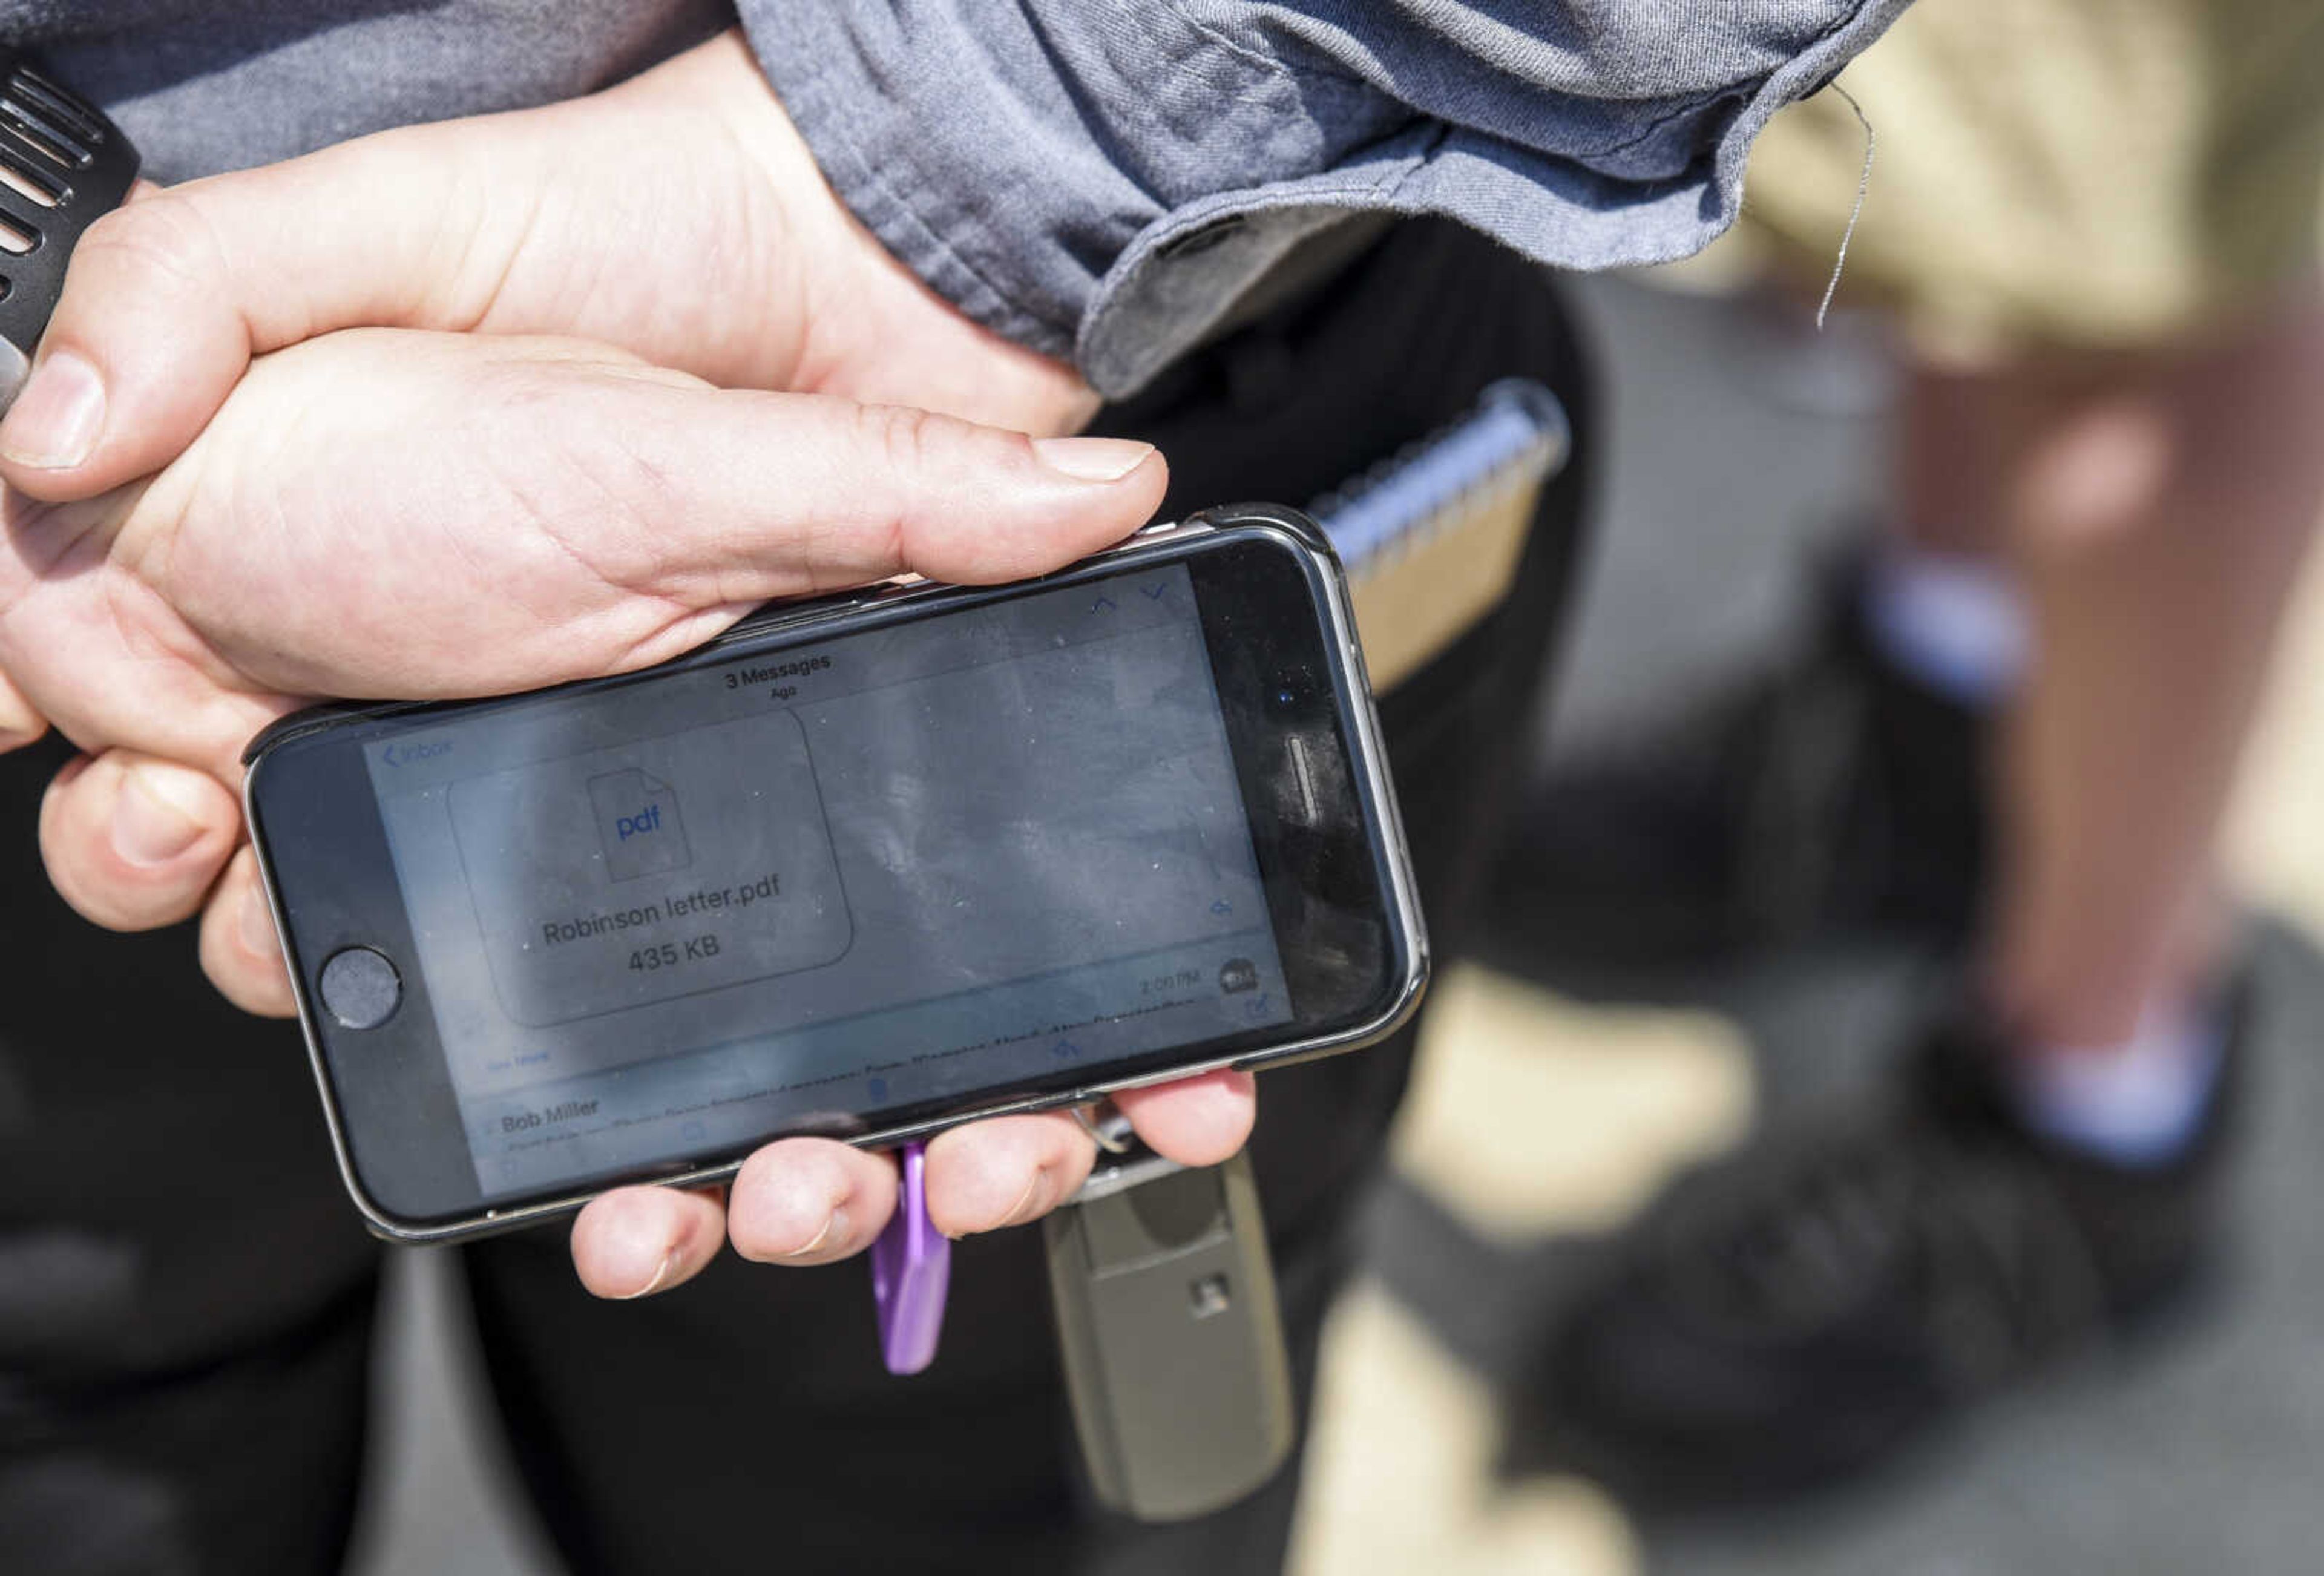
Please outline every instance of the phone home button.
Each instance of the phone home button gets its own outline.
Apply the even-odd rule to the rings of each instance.
[[[400,975],[392,961],[375,949],[357,945],[335,953],[325,963],[318,979],[323,1004],[339,1024],[352,1030],[375,1028],[387,1021],[399,1007],[403,989]]]

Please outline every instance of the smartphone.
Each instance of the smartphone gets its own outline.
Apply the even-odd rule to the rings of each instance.
[[[346,1183],[371,1229],[392,1240],[455,1240],[567,1212],[617,1184],[714,1182],[770,1138],[807,1133],[888,1146],[984,1116],[1053,1107],[1207,1069],[1255,1067],[1359,1046],[1392,1032],[1414,1009],[1427,975],[1425,936],[1342,572],[1323,534],[1292,510],[1240,505],[1162,528],[1042,580],[978,589],[909,581],[762,611],[689,656],[643,671],[482,702],[326,707],[283,720],[251,745],[244,804]]]

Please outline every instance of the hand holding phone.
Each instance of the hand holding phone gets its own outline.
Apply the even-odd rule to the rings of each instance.
[[[19,508],[0,573],[0,597],[34,658],[20,689],[0,630],[0,751],[29,742],[54,719],[91,753],[60,775],[43,816],[42,844],[60,889],[100,923],[140,929],[204,910],[203,958],[229,997],[261,1010],[285,1010],[279,952],[240,842],[232,755],[252,726],[295,703],[281,682],[254,681],[246,658],[291,647],[294,614],[328,629],[393,597],[376,566],[398,558],[428,581],[403,606],[410,631],[441,630],[456,663],[490,652],[463,619],[464,601],[533,579],[521,551],[493,584],[491,547],[532,545],[554,562],[574,542],[654,530],[637,548],[693,549],[701,582],[690,591],[655,583],[685,551],[621,590],[633,612],[683,602],[709,627],[734,612],[696,603],[719,578],[761,572],[779,539],[798,539],[808,582],[833,585],[864,571],[836,552],[909,522],[913,475],[962,526],[958,500],[988,506],[1019,573],[1050,566],[1135,525],[1160,492],[1159,464],[1045,520],[1003,467],[920,449],[918,420],[832,401],[731,401],[706,473],[679,465],[662,412],[688,381],[643,371],[623,351],[734,384],[796,383],[1054,431],[1087,394],[1066,367],[1025,354],[957,318],[850,226],[785,126],[762,128],[789,155],[772,174],[839,222],[796,234],[778,262],[840,265],[864,354],[833,356],[818,326],[815,365],[768,373],[761,340],[719,316],[712,340],[687,340],[699,315],[639,314],[618,293],[575,302],[552,264],[573,237],[528,234],[485,326],[500,334],[603,330],[619,351],[569,341],[483,342],[430,376],[431,335],[336,336],[273,356],[235,388],[247,352],[283,352],[289,336],[368,323],[437,328],[477,327],[452,288],[412,291],[418,274],[375,230],[335,231],[312,194],[357,182],[385,201],[434,213],[441,181],[489,151],[493,180],[610,176],[616,206],[640,189],[622,161],[685,136],[669,116],[713,127],[722,158],[749,115],[781,120],[763,82],[731,36],[587,103],[395,133],[288,166],[239,173],[115,217],[111,267],[79,268],[55,334],[106,373],[109,401],[87,465],[10,464],[14,482],[62,509]],[[963,1221],[990,1222],[1075,1151],[1044,1121],[1030,1142],[1000,1131],[948,1138],[935,1164],[939,1207],[954,1200]],[[1170,1143],[1223,1154],[1249,1126],[1248,1093],[1196,1088],[1141,1101]],[[493,681],[516,687],[641,660],[609,615],[543,669]],[[247,555],[213,555],[167,586],[144,575],[178,555],[176,510],[198,503]],[[174,599],[197,584],[261,615],[255,641],[227,639]],[[1128,462],[1101,444],[1042,451],[1069,480],[1095,481]],[[410,677],[356,667],[292,690],[409,694]],[[289,536],[314,548],[322,571],[270,585],[260,573]],[[682,1196],[658,1193],[639,1201],[653,1220],[643,1237],[674,1244],[704,1221],[663,1218]],[[575,1242],[586,1265],[641,1234],[588,1227]],[[558,520],[531,518],[531,501],[573,502]],[[55,669],[69,657],[106,708]],[[134,493],[94,495],[160,469],[163,475]],[[574,161],[571,149],[595,136],[611,156]],[[765,216],[749,189],[719,211]],[[608,1291],[645,1284],[611,1272],[590,1276]],[[853,431],[813,440],[818,419]],[[796,291],[742,293],[789,307]],[[813,1191],[805,1164],[784,1194]],[[802,504],[786,519],[768,501]]]
[[[830,585],[905,567],[988,578],[1039,571],[1126,534],[1149,513],[1162,489],[1162,464],[1141,446],[1036,447],[1020,437],[817,397],[723,392],[576,343],[384,333],[334,335],[259,363],[186,456],[139,489],[16,515],[0,566],[0,661],[31,705],[92,753],[60,775],[43,813],[42,845],[60,890],[99,923],[141,929],[205,913],[200,945],[213,978],[243,1006],[281,1013],[291,1006],[231,788],[248,735],[314,694],[447,694],[520,687],[618,668],[698,642],[767,589]],[[1068,1145],[998,1144],[989,1170],[1024,1191],[1028,1157],[1055,1165]]]
[[[984,590],[914,583],[767,612],[701,650],[651,670],[491,702],[331,709],[286,721],[254,746],[246,800],[349,1189],[375,1231],[405,1240],[462,1237],[564,1212],[629,1182],[755,1184],[747,1156],[774,1138],[821,1136],[873,1147],[1198,1075],[1234,1101],[1242,1069],[1362,1044],[1393,1028],[1417,1000],[1425,954],[1343,579],[1319,532],[1296,514],[1263,509],[1159,532],[1036,583]],[[1027,1220],[1077,1185],[1085,1144],[1008,1212]]]

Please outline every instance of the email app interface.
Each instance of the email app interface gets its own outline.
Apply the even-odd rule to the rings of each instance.
[[[550,697],[368,746],[366,756],[484,1195],[503,1196],[741,1141],[763,1131],[935,1100],[1292,1018],[1187,571],[1170,566],[583,697]]]

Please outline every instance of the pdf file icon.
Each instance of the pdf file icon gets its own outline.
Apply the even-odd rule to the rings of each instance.
[[[692,857],[677,796],[669,786],[639,768],[593,776],[587,785],[611,880],[618,881],[687,867]]]

